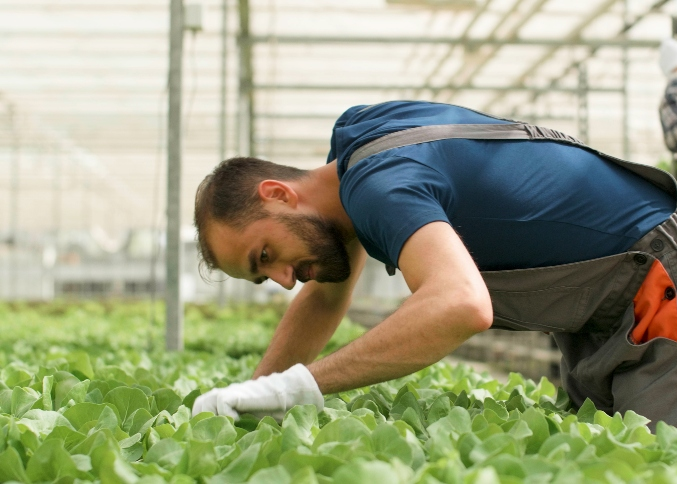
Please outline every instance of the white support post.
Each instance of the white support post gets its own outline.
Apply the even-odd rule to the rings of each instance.
[[[168,156],[167,177],[167,224],[166,273],[166,350],[177,351],[183,349],[183,303],[181,295],[181,286],[182,258],[180,210],[181,206],[181,128],[183,29],[183,0],[171,0],[170,7],[169,62],[168,89],[168,120],[167,143]]]

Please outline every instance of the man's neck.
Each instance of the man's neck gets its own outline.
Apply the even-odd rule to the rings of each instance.
[[[348,241],[356,237],[356,234],[352,222],[341,204],[339,193],[339,182],[336,164],[336,159],[334,161],[311,171],[308,177],[303,180],[298,188],[302,203],[306,204],[324,218],[337,223],[339,227],[345,235]]]

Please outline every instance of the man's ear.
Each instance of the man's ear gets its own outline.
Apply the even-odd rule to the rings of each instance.
[[[282,203],[286,204],[291,208],[296,208],[298,201],[298,195],[294,189],[291,186],[284,182],[276,180],[264,180],[258,184],[258,193],[261,199],[265,203]]]

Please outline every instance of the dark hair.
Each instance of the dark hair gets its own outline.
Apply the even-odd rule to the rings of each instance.
[[[201,275],[206,267],[208,273],[218,268],[217,262],[205,239],[206,226],[211,222],[221,222],[241,231],[250,223],[264,218],[269,214],[263,208],[257,189],[260,182],[269,179],[288,181],[299,179],[306,175],[308,171],[251,157],[236,157],[220,162],[211,174],[207,175],[197,188],[195,199],[194,224],[197,230],[198,254]]]

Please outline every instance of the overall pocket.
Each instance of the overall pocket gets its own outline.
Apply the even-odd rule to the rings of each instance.
[[[495,319],[498,325],[504,324],[518,329],[544,331],[575,331],[585,323],[586,308],[590,297],[591,289],[586,287],[554,287],[532,291],[490,291]]]
[[[639,267],[635,261],[637,253],[627,252],[602,258],[568,264],[536,268],[499,271],[484,271],[482,275],[490,293],[494,314],[494,327],[521,330],[531,330],[551,332],[575,332],[580,330],[602,304],[611,305],[626,291],[627,282],[635,277]]]

